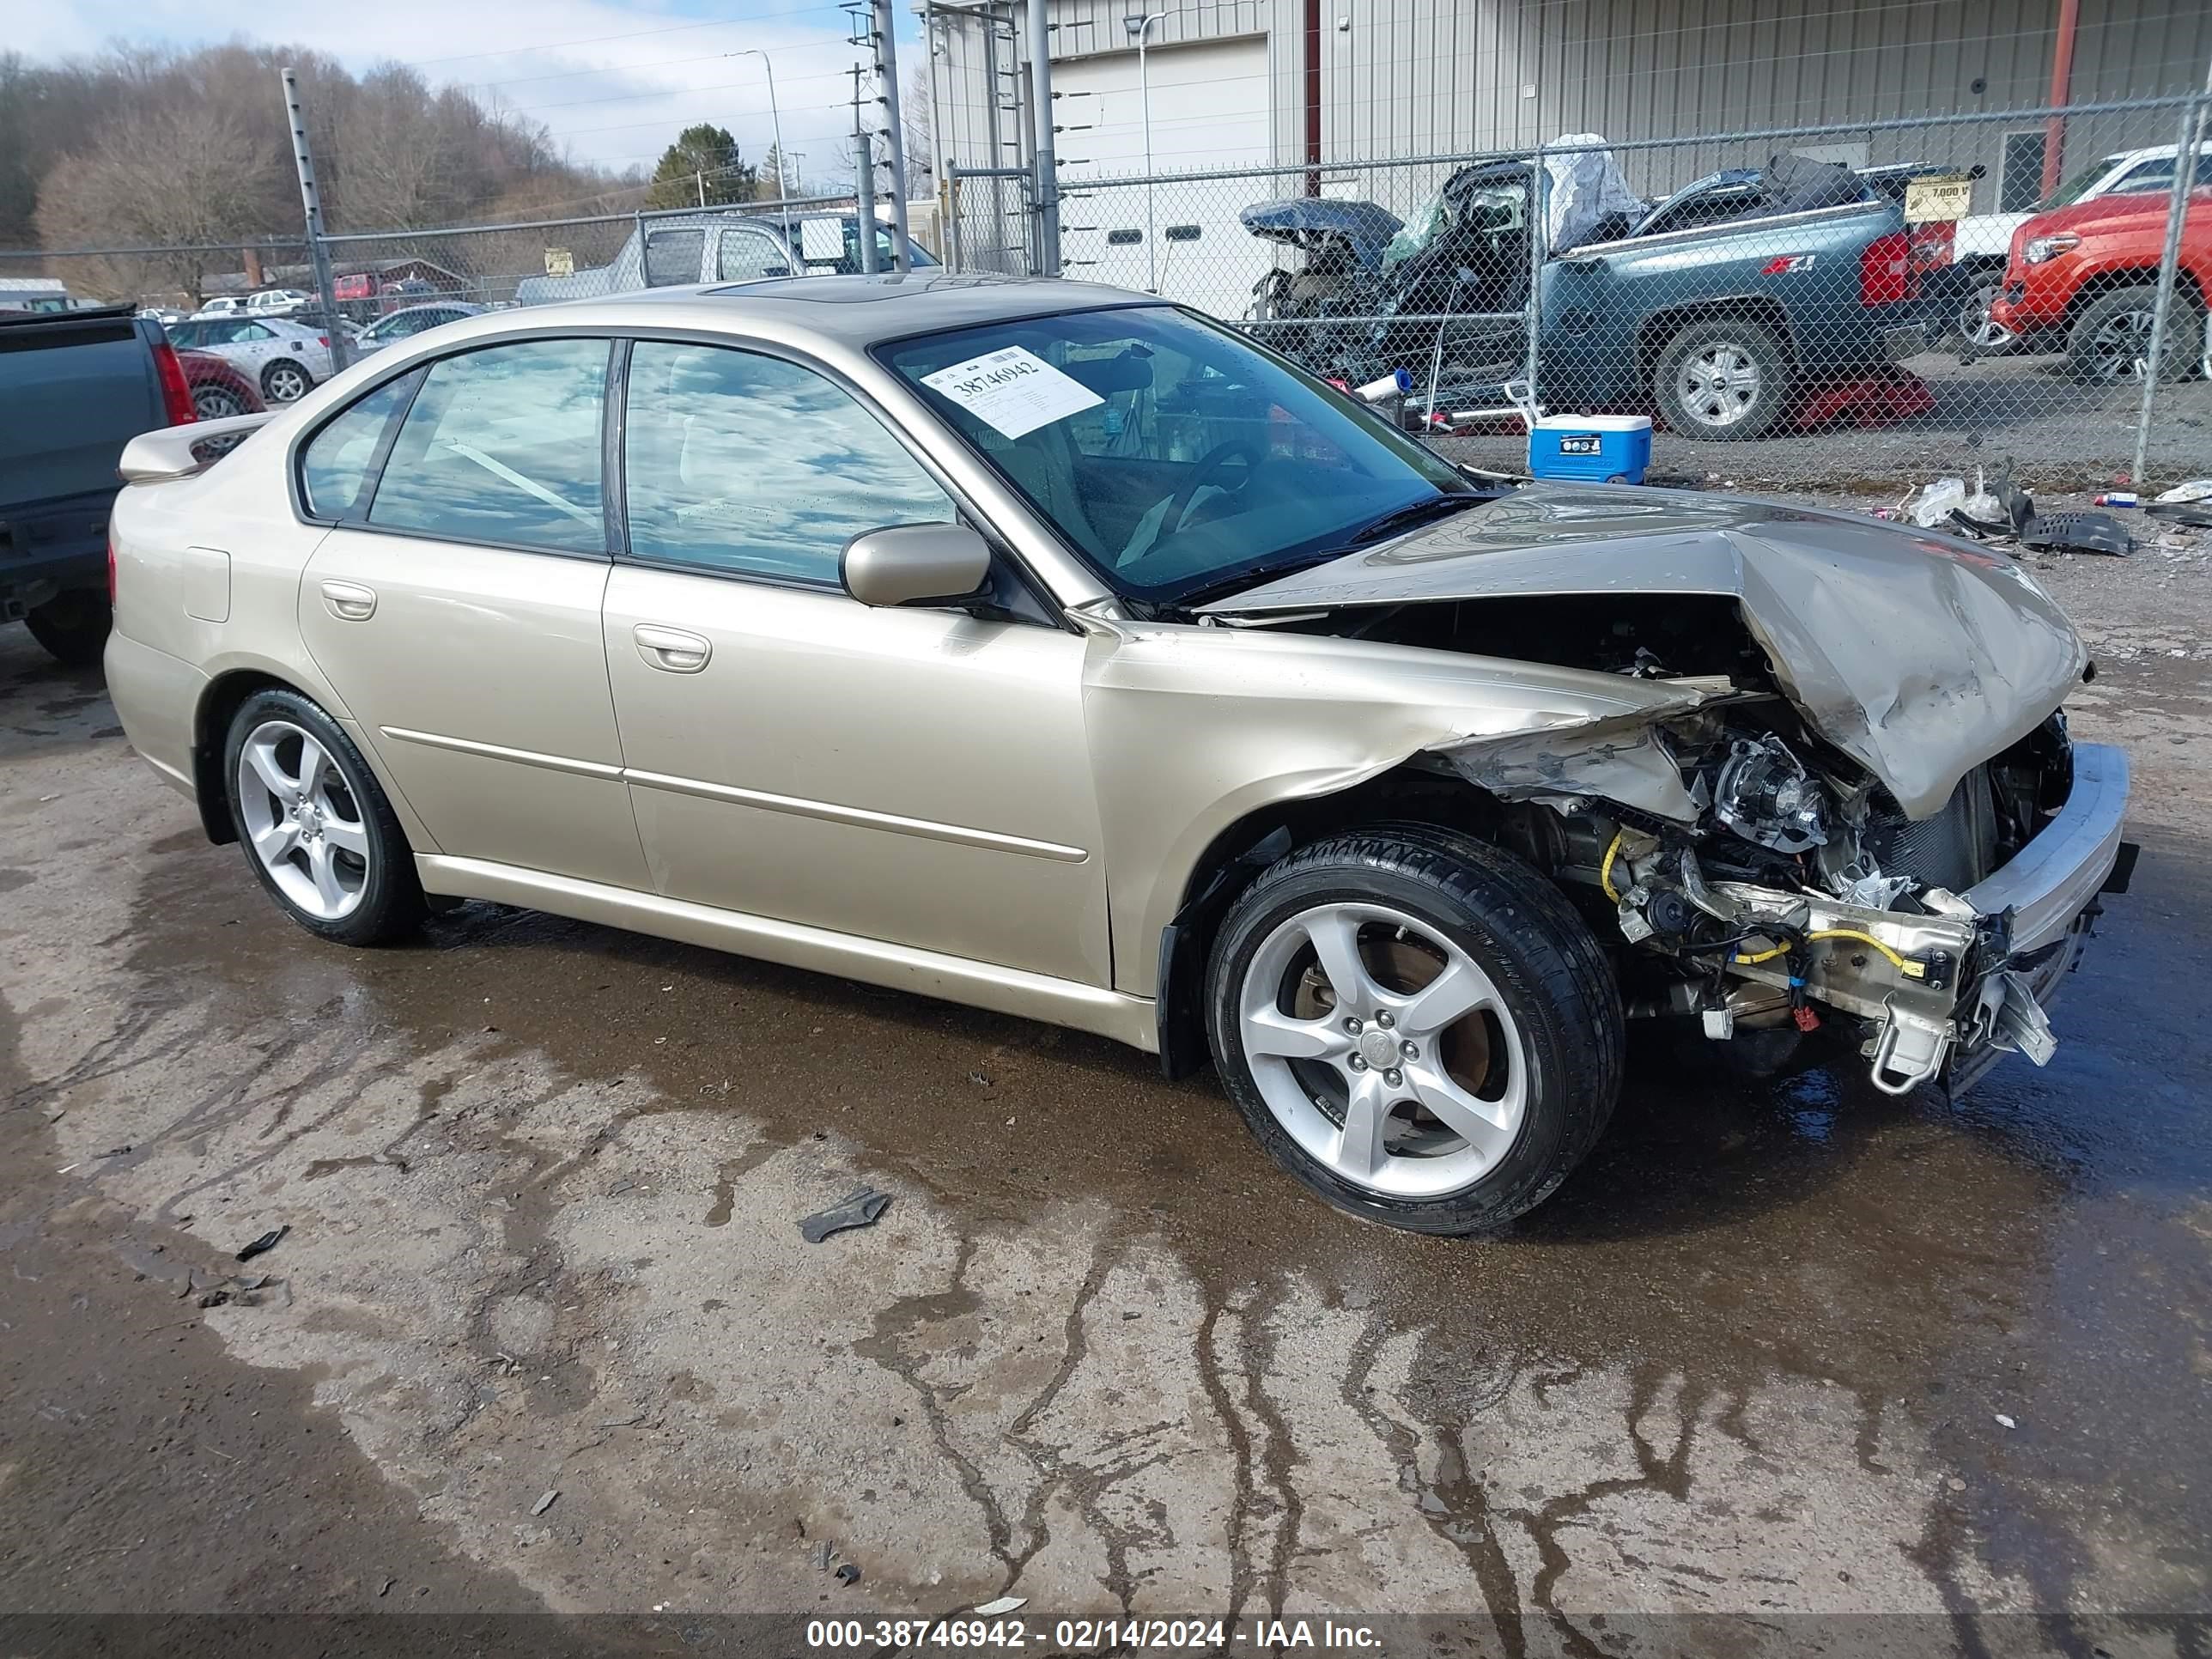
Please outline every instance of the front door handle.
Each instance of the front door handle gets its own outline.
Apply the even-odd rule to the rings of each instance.
[[[706,638],[689,632],[655,624],[636,624],[633,636],[641,657],[649,666],[672,672],[695,673],[706,667],[711,655],[711,644]]]
[[[349,621],[366,621],[374,615],[378,597],[372,588],[353,582],[331,580],[322,581],[321,591],[326,607],[335,617]]]

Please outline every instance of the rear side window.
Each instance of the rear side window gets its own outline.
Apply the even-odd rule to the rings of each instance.
[[[384,468],[368,519],[370,525],[459,539],[572,553],[604,553],[605,546],[602,503],[601,428],[609,347],[605,339],[526,341],[476,350],[435,362],[407,416]]]
[[[723,232],[718,255],[718,281],[738,282],[789,274],[787,260],[780,248],[766,235],[747,229],[732,229]]]
[[[834,586],[845,543],[863,532],[896,525],[954,521],[951,500],[871,412],[821,374],[777,359],[728,349],[641,341],[633,349],[629,374],[625,463],[630,550],[640,559]]]
[[[365,502],[364,489],[379,446],[391,423],[399,416],[421,378],[418,374],[404,376],[363,398],[323,428],[304,449],[301,462],[301,483],[310,514],[317,518],[340,519],[356,515]]]
[[[702,279],[705,233],[703,228],[679,228],[648,233],[644,256],[644,274],[647,286],[682,285],[699,283]]]

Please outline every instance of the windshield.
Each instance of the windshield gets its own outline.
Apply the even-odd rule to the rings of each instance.
[[[2094,184],[2105,176],[2124,160],[2124,155],[2107,155],[2091,167],[2078,173],[2064,182],[2039,205],[2038,211],[2045,211],[2070,204],[2081,198]]]
[[[1349,399],[1214,325],[1168,307],[1139,307],[999,323],[884,346],[878,353],[1121,593],[1168,605],[1246,579],[1255,580],[1335,554],[1380,520],[1475,494],[1464,476]]]

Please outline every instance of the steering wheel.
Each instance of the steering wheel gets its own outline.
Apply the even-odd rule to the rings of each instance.
[[[1178,531],[1195,495],[1228,460],[1241,459],[1245,462],[1245,477],[1234,489],[1240,492],[1248,486],[1267,453],[1258,442],[1246,439],[1233,439],[1217,445],[1200,459],[1170,501],[1149,543],[1141,551],[1121,562],[1123,568],[1137,563],[1157,550],[1162,543]]]

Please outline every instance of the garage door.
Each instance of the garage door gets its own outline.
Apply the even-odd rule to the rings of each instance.
[[[1158,185],[1103,182],[1143,173],[1146,131],[1137,56],[1126,52],[1054,64],[1056,142],[1063,191],[1063,268],[1066,276],[1153,291],[1232,320],[1247,314],[1255,284],[1270,266],[1270,249],[1243,229],[1237,213],[1249,204],[1280,193],[1281,180],[1249,178]],[[1267,45],[1263,39],[1155,48],[1148,53],[1152,168],[1157,174],[1267,164],[1270,160]]]

